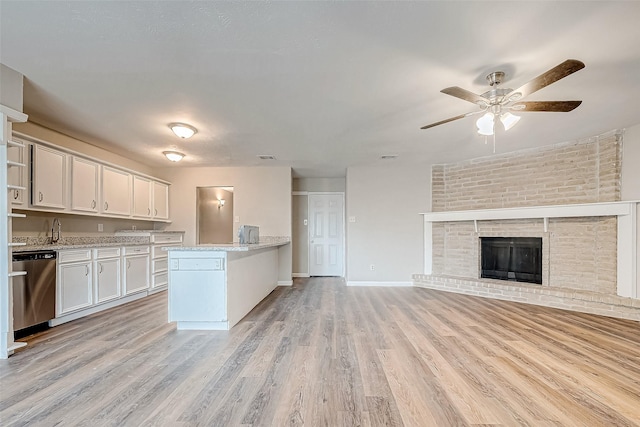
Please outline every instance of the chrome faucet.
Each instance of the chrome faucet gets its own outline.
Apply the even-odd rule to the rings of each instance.
[[[51,239],[51,243],[55,243],[58,242],[61,236],[61,224],[58,218],[54,218],[52,222]],[[55,231],[56,229],[56,223],[57,225],[57,232]]]

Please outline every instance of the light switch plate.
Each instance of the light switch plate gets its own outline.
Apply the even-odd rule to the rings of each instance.
[[[234,216],[234,221],[235,223],[239,223],[240,221],[240,220],[239,216]]]
[[[306,226],[308,225],[308,220],[306,219],[303,220],[303,225]]]

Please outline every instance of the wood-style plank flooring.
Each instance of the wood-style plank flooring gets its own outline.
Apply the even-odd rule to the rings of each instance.
[[[627,426],[640,425],[640,323],[417,288],[348,288],[340,278],[296,280],[293,287],[279,287],[231,331],[178,331],[167,320],[166,292],[57,327],[29,338],[29,346],[0,363],[0,426],[74,425],[91,426],[279,426],[283,425],[358,426]]]

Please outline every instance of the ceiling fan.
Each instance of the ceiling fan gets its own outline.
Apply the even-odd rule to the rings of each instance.
[[[443,89],[441,92],[461,99],[476,104],[481,110],[471,112],[433,123],[422,127],[421,129],[426,129],[477,114],[485,113],[476,123],[480,135],[493,135],[495,128],[495,119],[499,118],[506,130],[510,129],[520,120],[519,116],[511,114],[511,112],[569,112],[578,107],[582,101],[519,101],[523,98],[547,86],[584,68],[586,64],[577,60],[569,59],[560,64],[514,90],[509,88],[499,88],[506,74],[501,71],[492,72],[485,77],[492,89],[480,95],[471,92],[456,86]]]

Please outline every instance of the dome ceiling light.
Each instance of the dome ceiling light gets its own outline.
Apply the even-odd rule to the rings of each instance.
[[[169,160],[173,162],[178,162],[184,158],[185,156],[184,154],[176,151],[163,151],[163,155]]]
[[[187,139],[193,136],[197,132],[196,128],[190,125],[183,123],[170,123],[169,128],[179,137],[183,139]]]

